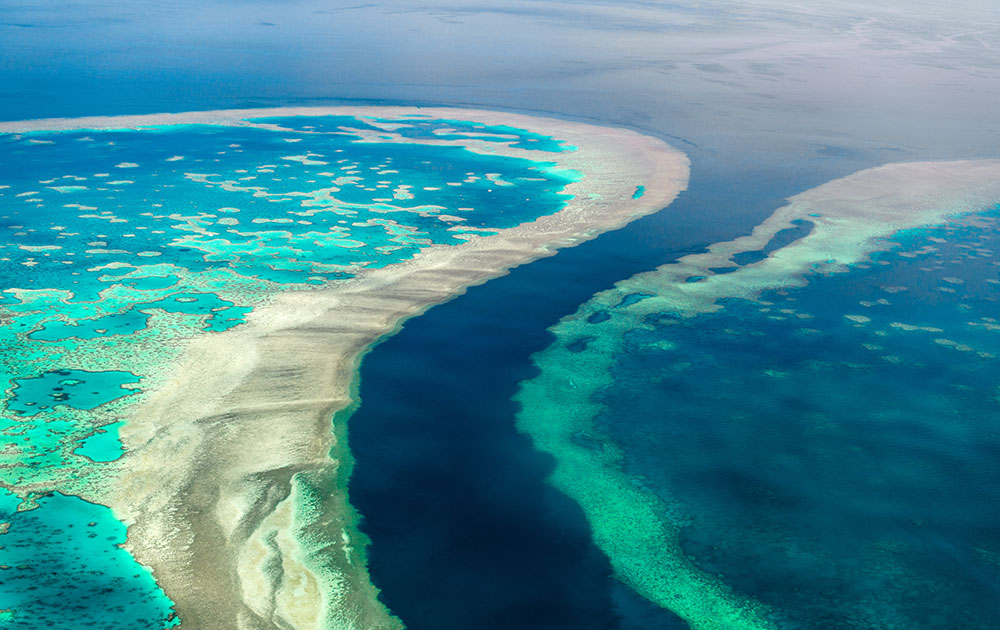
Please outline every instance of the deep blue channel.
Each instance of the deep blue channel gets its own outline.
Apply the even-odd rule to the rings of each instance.
[[[553,341],[546,328],[597,292],[622,279],[751,229],[790,195],[855,169],[855,165],[832,161],[817,162],[804,169],[735,170],[707,155],[693,154],[691,187],[669,208],[595,240],[516,269],[414,319],[364,357],[360,372],[360,406],[349,422],[349,442],[356,461],[350,485],[350,499],[363,516],[362,529],[371,539],[370,571],[385,603],[412,630],[531,628],[671,629],[687,627],[679,618],[646,602],[613,579],[609,562],[592,542],[588,523],[576,504],[544,482],[554,464],[514,428],[515,404],[511,399],[521,381],[537,374],[529,357]]]

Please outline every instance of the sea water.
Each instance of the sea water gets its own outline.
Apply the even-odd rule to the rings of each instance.
[[[675,629],[688,627],[677,616],[644,600],[612,576],[612,567],[593,541],[591,528],[580,508],[545,483],[555,463],[514,428],[518,406],[512,399],[521,381],[537,375],[529,356],[553,341],[545,328],[618,279],[701,249],[701,245],[754,226],[787,196],[850,171],[849,163],[834,160],[801,174],[774,169],[739,171],[705,153],[693,154],[692,187],[668,208],[619,230],[515,270],[407,322],[401,331],[366,355],[360,369],[360,407],[350,419],[350,444],[355,463],[350,485],[350,499],[362,515],[361,529],[371,538],[370,572],[384,602],[412,629],[509,628]]]
[[[680,529],[679,551],[706,575],[715,576],[741,597],[765,604],[781,627],[822,628],[992,628],[1000,624],[1000,563],[998,557],[1000,494],[997,490],[1000,398],[996,376],[1000,350],[1000,280],[998,214],[994,212],[947,225],[905,232],[893,238],[894,247],[841,274],[810,275],[804,288],[766,292],[756,300],[728,299],[720,311],[687,318],[664,313],[642,330],[624,331],[624,351],[614,359],[613,385],[594,395],[603,408],[594,426],[621,450],[621,472],[677,510],[667,517]]]
[[[752,285],[717,303],[720,308],[695,315],[667,302],[637,323],[623,309],[657,291],[657,272],[637,277],[617,305],[603,297],[584,308],[591,316],[557,328],[559,353],[539,354],[540,379],[527,382],[523,428],[539,440],[574,477],[558,476],[560,486],[585,501],[588,518],[621,579],[699,628],[760,627],[900,628],[993,627],[998,623],[995,491],[998,402],[995,375],[1000,346],[996,316],[1000,273],[996,209],[939,225],[897,233],[866,260],[836,271],[814,266],[803,279],[806,286],[755,293]],[[609,372],[600,389],[585,387],[580,366],[596,361]],[[558,384],[560,396],[577,397],[572,412],[545,398],[543,383]],[[615,488],[602,506],[590,499],[591,488]],[[577,430],[553,441],[545,421]],[[801,226],[781,237],[787,246],[810,232]],[[582,458],[600,465],[574,465]]]
[[[291,11],[286,3],[241,4],[236,14],[226,2],[181,3],[176,7],[117,1],[98,8],[88,3],[61,2],[51,6],[13,5],[2,29],[12,62],[0,68],[6,88],[0,95],[0,115],[9,120],[47,116],[100,115],[317,102],[316,98],[394,99],[392,104],[443,103],[539,110],[639,126],[663,137],[681,136],[682,147],[704,146],[693,158],[692,189],[666,213],[511,275],[476,289],[440,310],[453,321],[469,313],[525,354],[510,360],[520,365],[551,341],[542,330],[615,281],[748,229],[786,196],[858,168],[893,160],[994,155],[996,89],[986,36],[943,36],[933,16],[898,2],[852,11],[835,2],[819,13],[755,3],[742,7],[672,4],[641,12],[591,3],[540,10],[536,6],[497,8],[495,3],[407,7],[395,12],[373,3],[338,10],[310,1]],[[498,405],[517,389],[507,361],[491,354],[496,373],[484,372],[461,405],[475,411],[484,391],[499,390]],[[457,502],[472,493],[484,501],[499,480],[491,467],[481,466],[483,486],[468,478],[460,495],[445,487],[439,496]],[[428,614],[447,617],[448,590],[423,604]],[[434,353],[417,367],[421,373],[436,371],[451,360],[425,345]],[[847,34],[867,55],[866,73],[858,74],[854,45],[844,46]],[[831,159],[853,152],[860,163],[825,171]],[[721,168],[706,170],[706,155],[737,156]],[[500,588],[531,574],[507,563],[509,580],[496,580]],[[413,366],[388,343],[371,354],[400,358],[399,366]],[[961,12],[945,7],[962,34],[969,31]],[[400,565],[397,573],[417,583],[423,572]],[[165,276],[121,279],[125,285],[170,280]],[[751,162],[764,166],[748,178],[735,176]],[[936,84],[946,80],[962,98],[949,98]],[[556,526],[536,557],[561,539]],[[495,572],[488,566],[467,567],[456,554],[453,567]],[[396,496],[383,492],[385,514],[390,515]],[[371,389],[366,401],[398,391]],[[443,536],[462,536],[462,523],[456,523]],[[928,56],[926,42],[944,42]],[[468,302],[493,306],[460,310]],[[760,41],[782,41],[783,45],[761,47]],[[659,619],[637,627],[662,628]],[[788,186],[790,170],[800,181]],[[513,423],[513,411],[499,422]],[[595,564],[598,577],[607,565]],[[544,484],[542,470],[533,483]]]

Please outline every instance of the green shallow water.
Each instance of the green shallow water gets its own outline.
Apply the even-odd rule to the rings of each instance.
[[[804,286],[721,300],[719,310],[687,317],[665,306],[637,321],[627,309],[656,293],[627,293],[614,305],[602,296],[556,327],[557,344],[535,357],[542,375],[523,384],[519,425],[559,461],[552,481],[580,503],[621,579],[661,606],[675,610],[695,628],[993,628],[1000,625],[1000,565],[998,558],[1000,495],[993,480],[1000,474],[1000,387],[996,378],[1000,344],[1000,225],[996,210],[943,225],[898,233],[868,259],[835,273],[816,269],[806,274]],[[643,285],[631,280],[628,291]]]

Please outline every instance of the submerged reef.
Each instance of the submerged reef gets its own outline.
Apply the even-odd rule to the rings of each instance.
[[[687,184],[687,158],[658,140],[622,130],[495,112],[401,108],[300,108],[0,123],[0,258],[4,262],[0,298],[0,376],[5,394],[0,429],[6,437],[0,464],[0,558],[17,558],[17,566],[0,559],[0,586],[16,593],[0,622],[11,627],[63,626],[106,605],[104,622],[123,627],[389,628],[401,625],[379,602],[366,574],[364,544],[344,491],[351,464],[338,412],[349,413],[355,367],[364,350],[411,315],[510,268],[661,209]],[[135,576],[109,587],[65,569],[86,546],[87,528],[100,538],[93,556],[111,568],[79,568],[88,575]],[[34,591],[25,575],[58,575]],[[56,595],[82,599],[80,606],[64,606]],[[23,543],[33,537],[46,542],[34,550]]]
[[[940,616],[965,627],[992,627],[1000,620],[995,601],[996,566],[983,522],[996,522],[997,496],[982,504],[997,465],[982,455],[996,448],[995,434],[982,425],[995,417],[995,359],[1000,353],[994,317],[998,284],[995,205],[1000,201],[1000,161],[892,164],[855,173],[792,197],[751,233],[617,283],[553,326],[556,342],[533,358],[541,374],[521,384],[518,426],[557,461],[549,481],[579,503],[620,579],[647,599],[682,616],[692,628],[865,627],[943,627]],[[936,511],[926,507],[944,499],[956,478],[967,483]]]

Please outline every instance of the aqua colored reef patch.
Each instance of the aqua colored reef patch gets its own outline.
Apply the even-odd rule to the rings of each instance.
[[[101,427],[92,435],[81,441],[81,446],[73,451],[76,454],[81,455],[95,462],[108,462],[116,460],[124,453],[118,432],[123,422],[119,422]]]
[[[81,319],[71,324],[60,321],[47,322],[40,330],[34,331],[27,336],[31,339],[46,341],[59,341],[72,338],[87,339],[117,335],[126,335],[136,332],[145,328],[149,317],[135,309],[121,313],[117,313],[92,319]]]
[[[142,311],[158,309],[173,313],[181,313],[189,315],[207,315],[204,330],[219,331],[225,330],[244,322],[244,316],[253,310],[249,307],[234,307],[233,302],[225,300],[214,294],[196,293],[183,293],[169,296],[157,301],[137,305],[136,309]]]
[[[137,375],[124,371],[91,372],[80,370],[54,370],[35,377],[14,379],[13,394],[7,404],[7,408],[21,415],[33,415],[60,406],[89,410],[135,392],[122,386],[138,383],[140,379]]]

